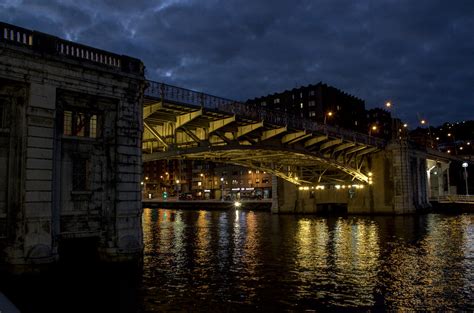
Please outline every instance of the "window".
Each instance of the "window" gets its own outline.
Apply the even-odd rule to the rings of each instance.
[[[256,174],[259,174],[259,170],[256,170]]]
[[[274,104],[276,104],[280,103],[280,99],[279,98],[275,98],[274,100]]]
[[[314,96],[315,95],[315,91],[313,90],[312,89],[309,93],[310,96]]]
[[[338,104],[336,107],[338,111],[340,110],[340,106]]]
[[[8,128],[7,108],[7,107],[6,103],[2,102],[2,100],[0,100],[0,128]]]
[[[314,107],[315,106],[315,102],[316,101],[312,100],[308,102],[308,106],[310,107]]]
[[[269,179],[268,178],[264,178],[263,180],[262,178],[262,183],[265,184],[269,183]]]
[[[75,111],[67,110],[63,112],[63,134],[67,136],[86,137],[97,138],[98,134],[98,116],[95,114],[93,114]]]
[[[314,111],[310,111],[309,114],[310,117],[315,117],[316,116],[316,112]]]
[[[251,185],[252,184],[252,180],[250,178],[248,181],[248,185]]]
[[[358,126],[358,121],[356,121],[354,122],[355,126]]]
[[[77,191],[82,190],[87,190],[89,189],[88,178],[88,163],[89,163],[87,159],[79,158],[73,160],[73,173],[72,177],[73,181],[73,190]]]
[[[261,106],[265,107],[266,106],[266,102],[264,101],[262,101],[261,104]]]
[[[304,105],[302,101],[300,104],[300,108],[303,109]]]
[[[303,94],[304,93],[300,92],[300,98],[303,98]]]
[[[258,178],[256,178],[255,183],[258,184],[260,183],[260,179]]]

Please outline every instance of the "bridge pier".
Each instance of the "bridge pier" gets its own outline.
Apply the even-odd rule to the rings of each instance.
[[[429,182],[427,172],[427,164],[426,157],[409,148],[407,142],[401,141],[396,141],[389,144],[385,150],[372,154],[369,158],[368,164],[371,174],[372,184],[365,185],[365,188],[327,189],[322,190],[312,189],[299,190],[298,186],[279,178],[274,177],[272,213],[316,213],[321,212],[324,205],[346,205],[348,214],[410,214],[429,207]],[[442,168],[446,171],[446,166]]]

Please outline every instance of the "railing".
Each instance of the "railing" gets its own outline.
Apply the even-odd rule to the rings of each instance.
[[[434,198],[434,200],[438,200],[441,203],[470,203],[474,204],[474,195],[446,195],[442,196],[437,197],[439,198]]]
[[[180,103],[199,106],[208,109],[237,114],[243,117],[255,120],[263,120],[271,124],[286,126],[296,129],[300,129],[320,132],[332,137],[342,138],[346,140],[368,144],[374,146],[381,147],[385,146],[386,141],[382,139],[373,137],[342,128],[319,124],[314,121],[297,116],[290,113],[267,109],[248,104],[195,91],[162,83],[153,81],[148,81],[148,87],[145,91],[145,96]]]
[[[39,32],[33,31],[5,23],[0,23],[0,41],[27,47],[35,51],[55,55],[59,55],[64,57],[88,62],[129,73],[144,75],[144,67],[141,61],[124,55],[119,55],[109,52],[69,41],[53,36]]]

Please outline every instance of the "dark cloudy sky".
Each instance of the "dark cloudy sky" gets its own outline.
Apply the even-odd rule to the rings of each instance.
[[[146,65],[148,78],[229,98],[241,100],[323,81],[365,100],[367,108],[382,106],[389,98],[395,106],[395,114],[415,125],[418,115],[429,120],[432,126],[444,121],[474,119],[474,0],[341,0],[221,0],[50,0],[0,0],[0,20],[21,26],[53,34],[64,38],[142,59]]]

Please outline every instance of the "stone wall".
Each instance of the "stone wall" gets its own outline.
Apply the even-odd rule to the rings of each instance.
[[[0,69],[0,99],[8,116],[8,126],[0,125],[0,174],[7,179],[0,181],[0,261],[12,264],[26,264],[52,262],[57,258],[57,249],[60,241],[72,238],[98,237],[100,254],[106,259],[119,260],[133,259],[141,254],[142,248],[140,184],[141,170],[142,98],[145,84],[142,64],[140,72],[126,73],[117,68],[35,51],[30,48],[1,42]],[[77,129],[86,129],[81,133],[65,133],[66,112],[76,112]],[[92,137],[92,128],[97,132]]]

